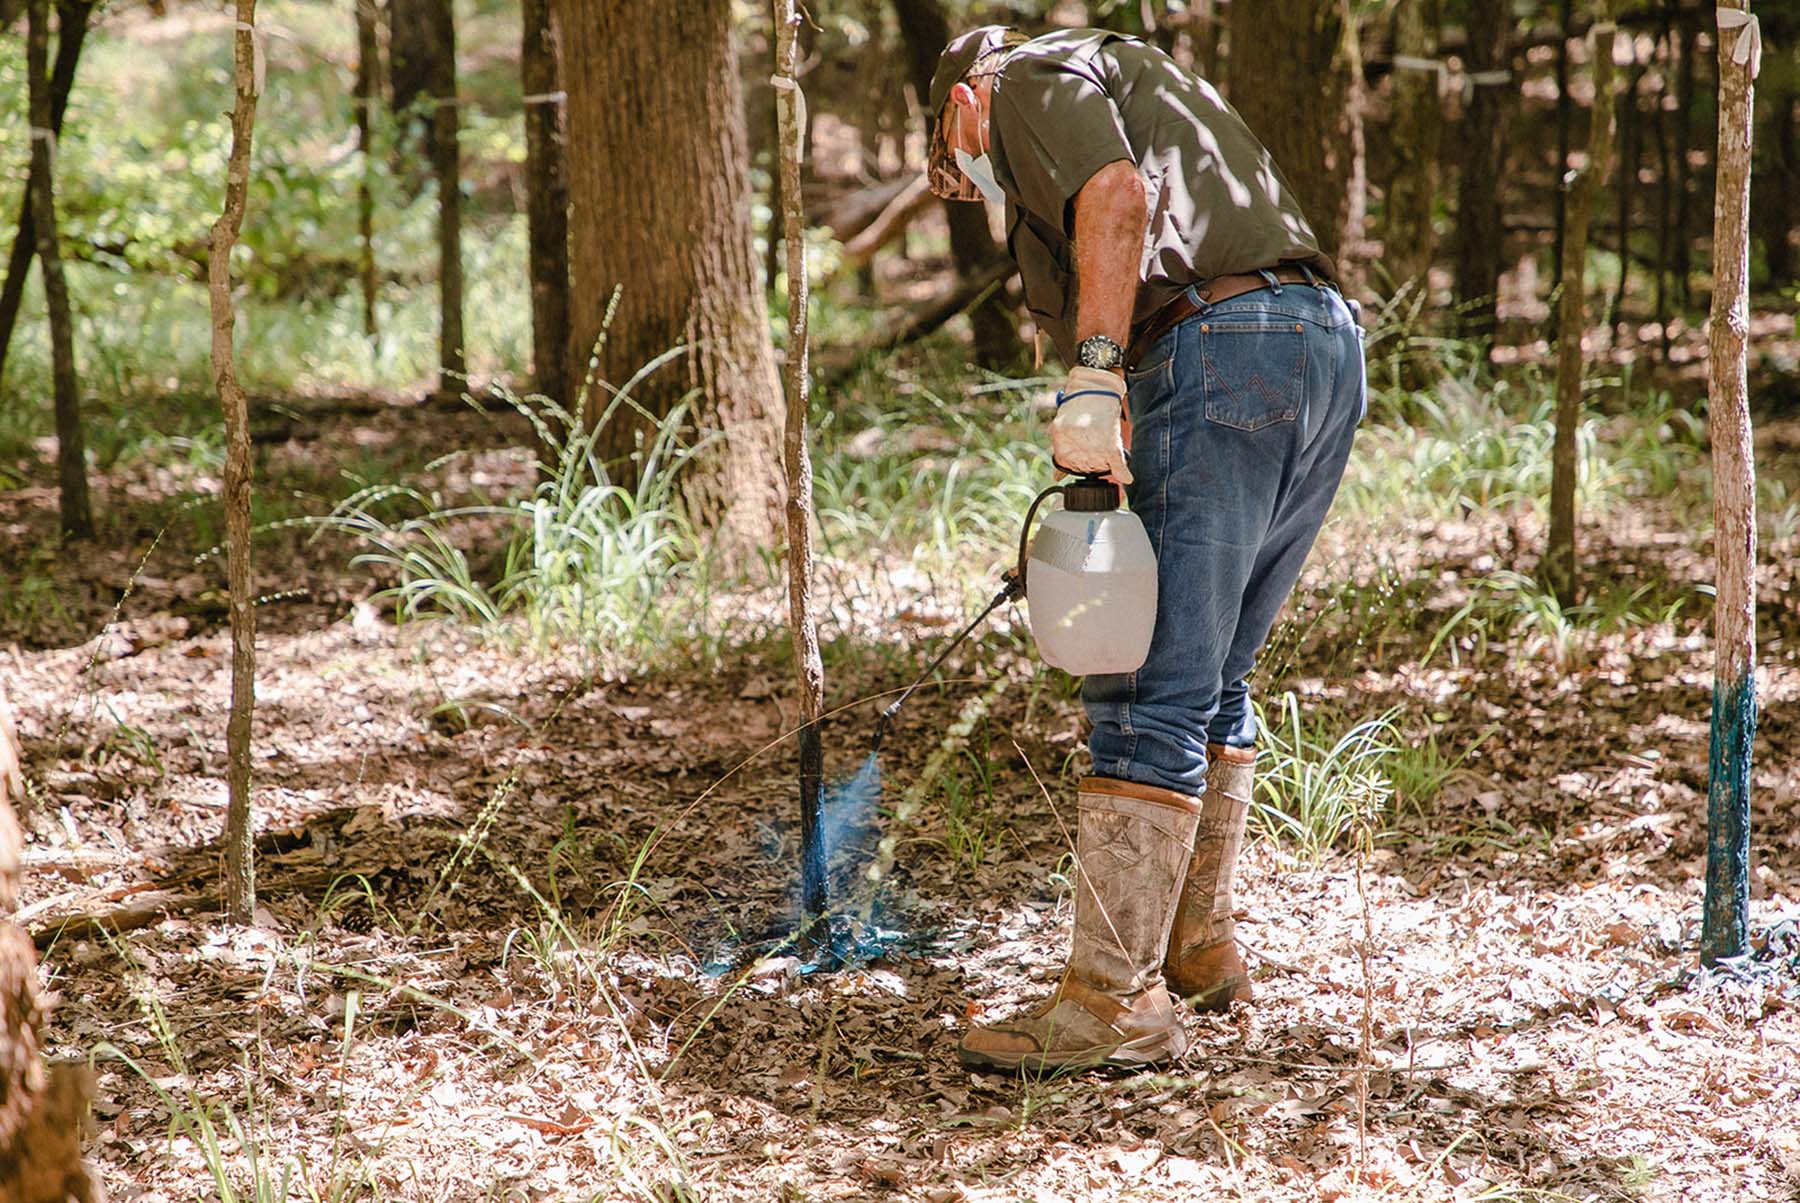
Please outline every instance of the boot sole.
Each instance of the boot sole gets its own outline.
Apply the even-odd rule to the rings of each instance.
[[[1067,1054],[1024,1053],[1014,1056],[987,1053],[958,1046],[959,1061],[967,1068],[993,1069],[1015,1074],[1032,1074],[1107,1068],[1139,1068],[1156,1065],[1177,1058],[1186,1048],[1177,1049],[1168,1033],[1158,1033],[1108,1048],[1093,1049]]]

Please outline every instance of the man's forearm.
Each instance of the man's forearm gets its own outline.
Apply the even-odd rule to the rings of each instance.
[[[1139,279],[1139,268],[1147,216],[1144,186],[1133,163],[1120,159],[1098,170],[1076,196],[1074,247],[1078,281],[1077,339],[1103,334],[1123,345],[1128,344]]]

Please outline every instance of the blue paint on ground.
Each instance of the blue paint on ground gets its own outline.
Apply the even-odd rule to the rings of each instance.
[[[758,934],[727,939],[707,956],[702,969],[710,976],[719,976],[743,968],[764,957],[791,955],[802,957],[801,974],[865,965],[913,945],[917,940],[903,932],[881,927],[875,914],[867,924],[850,914],[831,913],[829,947],[803,951],[799,937],[800,908],[796,897],[791,910]],[[849,848],[857,835],[874,820],[883,790],[878,756],[872,752],[852,776],[826,788],[824,795],[823,852],[826,859]]]

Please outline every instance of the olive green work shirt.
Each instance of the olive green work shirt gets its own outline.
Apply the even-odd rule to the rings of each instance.
[[[1019,269],[1028,307],[1067,363],[1075,362],[1077,289],[1072,243],[1075,195],[1095,172],[1115,160],[1134,162],[1145,186],[1147,217],[1133,327],[1190,286],[1216,276],[1249,272],[1289,260],[1333,274],[1289,185],[1267,151],[1212,85],[1183,69],[1162,51],[1129,36],[1081,28],[1043,35],[1013,49],[993,83],[989,125],[990,151],[997,182],[1005,193],[1008,248]]]

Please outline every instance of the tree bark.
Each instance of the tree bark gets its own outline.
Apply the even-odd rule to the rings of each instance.
[[[86,1073],[75,1065],[49,1070],[40,1054],[46,1009],[41,995],[33,945],[28,933],[10,920],[17,908],[21,884],[22,833],[14,817],[13,800],[24,798],[17,734],[4,688],[0,684],[0,1203],[66,1203],[68,1199],[92,1200],[95,1192],[80,1159],[80,1137],[89,1091]]]
[[[1616,241],[1619,257],[1619,274],[1613,299],[1606,316],[1612,342],[1616,345],[1620,329],[1626,325],[1623,314],[1631,267],[1630,238],[1632,229],[1631,214],[1636,190],[1641,141],[1638,99],[1640,86],[1648,65],[1634,62],[1619,112],[1621,155],[1616,196]]]
[[[1712,446],[1716,572],[1714,697],[1711,724],[1706,884],[1701,941],[1701,962],[1709,966],[1747,951],[1748,930],[1751,760],[1757,713],[1755,670],[1755,571],[1756,549],[1754,449],[1747,393],[1749,202],[1755,56],[1740,64],[1734,54],[1744,31],[1721,19],[1718,40],[1719,118],[1714,232],[1714,287],[1709,324],[1709,425]],[[1720,16],[1733,9],[1749,15],[1747,0],[1720,0]]]
[[[93,5],[90,0],[62,0],[58,5],[58,45],[50,80],[50,118],[48,126],[56,137],[60,135]],[[21,198],[15,236],[9,255],[4,285],[0,287],[0,381],[4,378],[5,361],[23,297],[27,272],[37,249],[37,234],[31,206],[34,187],[28,178],[27,188]]]
[[[1557,91],[1555,111],[1556,123],[1556,158],[1553,175],[1553,238],[1551,268],[1553,273],[1560,274],[1564,258],[1564,242],[1566,231],[1572,115],[1573,104],[1569,93],[1570,85],[1568,44],[1573,35],[1573,0],[1559,0],[1558,16],[1561,35],[1556,46],[1555,82]],[[1548,333],[1554,337],[1554,329]]]
[[[1674,187],[1676,209],[1674,219],[1673,271],[1675,279],[1675,295],[1683,308],[1691,304],[1691,231],[1695,173],[1690,166],[1689,150],[1692,145],[1692,114],[1696,99],[1698,54],[1697,35],[1692,14],[1684,14],[1680,31],[1681,56],[1674,113],[1675,172]],[[1698,174],[1703,181],[1708,174],[1703,171]]]
[[[48,0],[30,0],[28,7],[27,64],[30,120],[32,211],[52,349],[52,379],[57,437],[60,517],[62,533],[70,539],[90,539],[94,533],[85,462],[85,449],[69,301],[59,250],[54,198],[54,156],[56,136],[52,126],[47,66]]]
[[[553,0],[562,24],[568,109],[568,183],[580,203],[570,214],[572,381],[582,381],[590,352],[595,354],[586,408],[590,422],[600,423],[595,444],[614,482],[635,490],[642,474],[642,452],[679,404],[693,396],[684,421],[689,437],[718,436],[683,471],[683,496],[697,524],[717,529],[728,559],[772,544],[781,525],[780,438],[783,409],[752,237],[743,100],[731,39],[732,9],[728,0],[619,6]],[[634,385],[628,405],[615,392],[653,359],[679,347],[678,356]],[[602,325],[616,287],[620,291],[616,314],[602,341]]]
[[[565,163],[565,102],[559,66],[561,34],[549,0],[523,0],[521,75],[525,99],[526,163],[533,343],[533,383],[537,392],[562,404],[572,400],[568,385],[569,299],[568,215],[569,199]]]
[[[389,24],[389,81],[391,109],[404,122],[415,116],[411,109],[422,97],[429,98],[436,95],[433,85],[435,60],[442,55],[435,36],[437,27],[433,12],[440,0],[388,0],[386,7]]]
[[[909,77],[921,107],[928,103],[930,81],[942,50],[951,37],[950,23],[939,0],[892,0],[908,59]],[[940,202],[947,221],[952,255],[959,274],[966,278],[990,263],[998,251],[990,232],[984,205],[961,202]],[[983,366],[998,367],[1015,361],[1019,352],[1018,334],[1001,291],[996,290],[970,312],[975,357]],[[927,124],[938,115],[924,113]]]
[[[1408,68],[1395,71],[1392,104],[1392,171],[1387,188],[1382,232],[1383,254],[1390,293],[1396,294],[1403,288],[1428,292],[1428,275],[1435,247],[1434,214],[1437,194],[1441,120],[1440,75],[1435,71]],[[1395,54],[1428,61],[1436,59],[1442,19],[1442,0],[1403,0],[1395,13]]]
[[[378,11],[375,0],[355,0],[358,58],[354,89],[355,118],[361,169],[358,179],[359,276],[363,303],[363,321],[365,337],[376,340],[379,332],[376,310],[378,283],[373,241],[374,204],[371,179],[373,158],[372,129],[379,65]]]
[[[1366,180],[1363,147],[1363,80],[1356,28],[1347,0],[1260,0],[1229,5],[1231,76],[1238,81],[1264,81],[1263,86],[1238,86],[1231,102],[1265,146],[1292,185],[1324,251],[1335,260],[1343,277],[1356,281],[1365,255]],[[1292,86],[1278,86],[1272,81],[1289,81]]]
[[[809,301],[799,139],[805,137],[800,118],[801,93],[795,76],[797,27],[801,20],[793,0],[773,0],[776,39],[777,154],[785,204],[782,213],[789,295],[785,395],[784,463],[787,487],[786,517],[789,607],[803,726],[799,740],[799,777],[801,816],[803,942],[814,952],[831,949],[826,887],[826,855],[823,824],[823,755],[818,723],[823,707],[823,671],[812,577],[813,478],[806,431],[810,399],[808,331]]]
[[[1492,338],[1497,326],[1497,295],[1503,248],[1502,186],[1505,164],[1505,119],[1516,85],[1476,80],[1465,108],[1461,132],[1463,148],[1454,239],[1454,296],[1464,331],[1478,338]],[[1479,3],[1468,6],[1468,67],[1471,75],[1493,77],[1509,68],[1510,4]]]
[[[255,875],[251,795],[251,749],[255,662],[250,520],[252,473],[247,399],[237,377],[233,345],[235,314],[231,290],[230,257],[244,218],[251,161],[251,143],[259,89],[254,27],[256,0],[236,0],[237,27],[234,42],[235,102],[223,208],[210,233],[208,278],[212,328],[211,351],[214,380],[220,396],[227,436],[224,489],[230,627],[232,639],[231,701],[227,727],[228,763],[227,861],[223,892],[230,921],[247,925],[254,919]]]
[[[771,144],[770,153],[769,222],[765,238],[764,287],[772,295],[782,271],[783,254],[781,216],[785,209],[779,148]],[[808,60],[814,40],[812,25],[804,22],[797,33],[796,63],[801,65]],[[810,147],[811,118],[809,113],[801,112],[802,133],[798,136],[802,147]],[[770,136],[774,138],[778,117],[767,126]],[[778,107],[779,97],[771,93],[772,104]],[[863,49],[864,54],[879,43],[872,43]]]
[[[1676,170],[1670,144],[1669,121],[1665,103],[1670,92],[1668,64],[1666,60],[1660,81],[1652,130],[1656,144],[1658,183],[1656,274],[1653,305],[1660,332],[1659,342],[1663,359],[1667,361],[1671,345],[1670,329],[1672,316],[1669,288],[1674,259],[1672,248],[1674,230]],[[1663,23],[1659,44],[1668,59],[1675,54],[1673,24],[1673,0],[1664,0]]]
[[[463,318],[463,267],[461,249],[461,207],[459,134],[460,120],[457,106],[456,45],[452,0],[437,0],[430,8],[439,54],[434,57],[431,84],[433,102],[430,150],[438,196],[438,240],[440,275],[439,393],[460,392],[467,384]]]
[[[1587,163],[1574,173],[1569,189],[1561,280],[1560,326],[1557,344],[1556,427],[1553,447],[1549,537],[1541,571],[1545,584],[1565,606],[1574,603],[1578,590],[1576,488],[1579,466],[1577,432],[1582,418],[1583,337],[1586,327],[1585,270],[1594,197],[1610,170],[1614,132],[1612,0],[1596,0],[1590,48],[1594,93]]]

